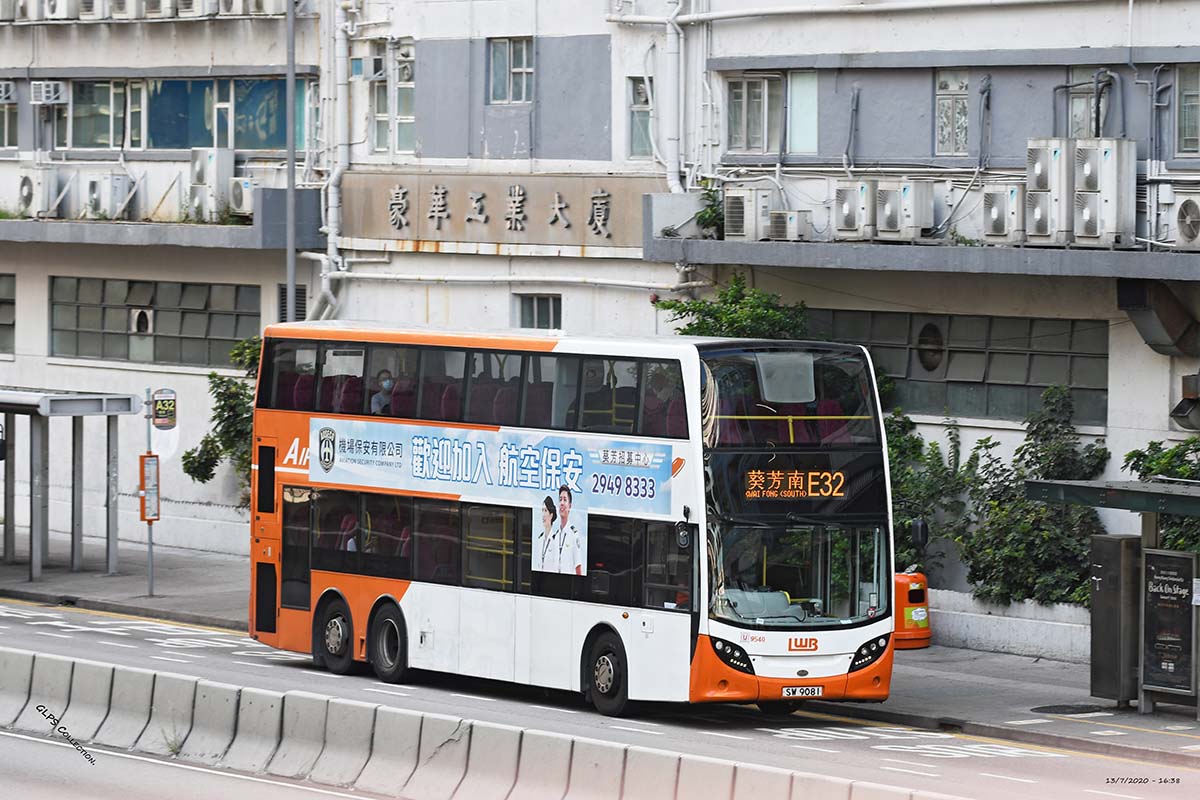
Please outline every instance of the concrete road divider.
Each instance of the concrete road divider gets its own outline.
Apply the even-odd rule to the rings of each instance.
[[[788,770],[756,765],[749,765],[738,763],[735,768],[733,800],[766,800],[770,798],[790,798],[793,774]]]
[[[851,796],[852,781],[841,778],[796,772],[793,776],[791,800],[807,800],[811,798],[820,798],[824,800],[850,800]]]
[[[240,693],[235,738],[219,764],[224,767],[249,772],[260,772],[265,770],[276,750],[280,739],[284,698],[282,693],[244,687]]]
[[[521,745],[522,730],[516,727],[482,722],[473,722],[472,727],[466,774],[455,795],[455,800],[506,800],[515,784]]]
[[[142,669],[116,666],[114,669],[109,713],[95,736],[96,743],[116,748],[128,749],[133,747],[142,734],[149,720],[156,672]]]
[[[660,800],[660,798],[674,798],[679,768],[680,754],[631,746],[626,751],[624,786],[622,800]]]
[[[377,705],[358,701],[331,699],[328,704],[325,727],[324,747],[308,778],[315,782],[332,785],[347,786],[353,784],[362,771],[370,756]]]
[[[681,758],[675,798],[710,797],[730,797],[732,793],[735,767],[735,763],[697,756],[685,755]]]
[[[75,663],[71,681],[70,703],[61,720],[61,724],[76,740],[85,741],[93,739],[109,713],[113,672],[113,665],[81,660]]]
[[[511,797],[526,800],[562,800],[568,788],[570,777],[570,764],[573,739],[569,736],[547,732],[525,730],[523,734],[517,773],[517,781]]]
[[[217,764],[225,754],[233,740],[236,730],[240,688],[232,685],[201,680],[196,684],[194,713],[191,730],[179,753],[179,759],[211,765]]]
[[[34,658],[34,654],[30,652],[10,649],[0,649],[0,725],[8,727],[20,716],[29,698]]]
[[[912,794],[911,790],[863,781],[853,781],[851,788],[851,800],[911,800]]]
[[[421,727],[419,751],[416,768],[408,782],[403,787],[402,794],[405,800],[448,800],[453,796],[465,774],[469,749],[471,723],[460,718],[426,713]]]
[[[304,778],[311,772],[324,747],[328,697],[302,691],[288,691],[284,696],[281,739],[276,753],[266,769],[269,773],[283,777]]]
[[[373,741],[369,760],[353,785],[357,790],[395,796],[399,793],[415,770],[419,751],[423,716],[419,713],[395,708],[379,707],[376,713]]]
[[[16,729],[43,734],[54,731],[67,708],[70,700],[71,679],[74,663],[73,659],[38,653],[34,659],[28,703],[13,725]]]
[[[626,747],[619,744],[592,740],[576,739],[572,745],[568,791],[563,800],[604,800],[621,797],[622,789]]]
[[[140,751],[162,755],[174,755],[179,753],[192,728],[197,678],[167,673],[158,673],[155,681],[149,722],[134,748]]]

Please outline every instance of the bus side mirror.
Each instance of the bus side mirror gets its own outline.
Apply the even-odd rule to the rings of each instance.
[[[929,540],[929,528],[927,523],[924,518],[919,517],[911,521],[911,539],[917,550],[923,552]]]

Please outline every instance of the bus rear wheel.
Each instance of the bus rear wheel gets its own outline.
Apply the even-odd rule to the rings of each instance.
[[[340,598],[332,600],[325,605],[314,633],[314,644],[313,651],[318,664],[325,666],[330,672],[343,675],[348,674],[353,667],[353,630],[349,608]]]
[[[803,701],[791,700],[782,700],[778,701],[760,701],[757,705],[761,713],[769,717],[789,717],[799,710],[803,707]]]
[[[591,649],[585,677],[589,681],[588,694],[594,707],[601,713],[607,716],[622,716],[628,708],[628,679],[627,661],[621,639],[613,632],[606,632],[598,636]]]
[[[380,610],[373,621],[369,635],[369,660],[376,675],[381,681],[389,683],[398,683],[402,681],[407,669],[407,648],[405,623],[399,609],[394,605],[390,604]]]

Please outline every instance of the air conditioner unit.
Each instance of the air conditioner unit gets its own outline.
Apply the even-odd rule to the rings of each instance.
[[[79,0],[44,0],[44,17],[49,20],[66,20],[79,18]]]
[[[51,207],[54,203],[58,190],[56,169],[48,166],[37,166],[32,168],[20,170],[18,176],[18,213],[23,216],[36,218],[41,217],[55,216],[57,212],[51,212]]]
[[[873,180],[839,180],[836,185],[833,210],[833,218],[836,238],[846,240],[868,240],[875,238],[876,228],[876,198],[877,182]]]
[[[1102,138],[1081,138],[1074,141],[1074,243],[1079,246],[1107,247],[1134,246],[1136,226],[1136,172],[1137,164],[1136,141],[1128,139]]]
[[[1017,184],[1006,185],[984,185],[982,201],[983,216],[981,228],[984,241],[999,244],[1019,244],[1025,240],[1025,186]]]
[[[12,21],[16,14],[16,0],[0,0],[0,22],[8,21]]]
[[[225,16],[245,16],[249,14],[248,4],[249,0],[219,0],[218,7],[218,14]]]
[[[84,217],[91,219],[110,219],[127,218],[130,206],[126,202],[132,188],[132,182],[127,175],[118,173],[92,176],[87,179],[85,185],[86,191],[84,209]]]
[[[39,21],[43,18],[44,10],[44,5],[42,0],[15,0],[14,17],[14,21]]]
[[[1074,168],[1074,140],[1064,138],[1030,139],[1027,146],[1026,202],[1026,243],[1032,245],[1065,245],[1071,243],[1073,230],[1072,207]]]
[[[145,17],[150,18],[171,18],[176,16],[176,5],[175,0],[144,0]]]
[[[108,19],[110,16],[110,9],[108,0],[80,0],[79,18],[85,20],[97,20]]]
[[[228,206],[229,188],[234,166],[234,155],[232,149],[222,148],[200,148],[191,150],[189,203],[188,216],[199,220],[212,221]]]
[[[782,241],[809,241],[813,239],[813,229],[811,219],[812,214],[811,210],[795,210],[791,211],[770,211],[767,238],[771,240]]]
[[[146,11],[145,0],[109,0],[110,6],[110,13],[113,19],[143,19],[146,15]]]
[[[251,14],[258,15],[283,15],[287,13],[286,4],[287,0],[248,0],[249,9]]]
[[[16,86],[14,81],[8,80],[0,80],[0,104],[9,104],[16,103]]]
[[[250,217],[254,212],[254,192],[257,187],[257,182],[250,178],[231,178],[229,184],[229,209],[231,213]]]
[[[218,4],[217,0],[176,0],[177,13],[180,18],[197,18],[213,16],[217,13],[217,8]]]
[[[757,241],[766,237],[774,190],[770,189],[742,187],[728,187],[724,193],[724,239],[729,240],[740,240]]]
[[[34,105],[55,105],[64,104],[68,102],[67,85],[62,81],[30,81],[30,103]]]
[[[1174,209],[1170,232],[1173,236],[1176,249],[1188,251],[1200,251],[1200,189],[1190,189],[1177,186],[1174,189]]]
[[[878,181],[875,195],[875,208],[876,239],[911,241],[920,238],[923,231],[933,228],[933,185],[932,181],[906,180]]]

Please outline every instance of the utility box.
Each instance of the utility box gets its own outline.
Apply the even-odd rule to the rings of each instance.
[[[896,611],[895,616],[895,648],[900,649],[917,649],[928,647],[931,641],[931,632],[928,599],[928,582],[924,573],[914,572],[901,573],[897,571],[895,578]]]
[[[1139,600],[1141,541],[1138,535],[1092,535],[1091,540],[1091,554],[1090,591],[1092,619],[1091,630],[1091,696],[1110,699],[1122,705],[1138,698],[1139,628]]]

